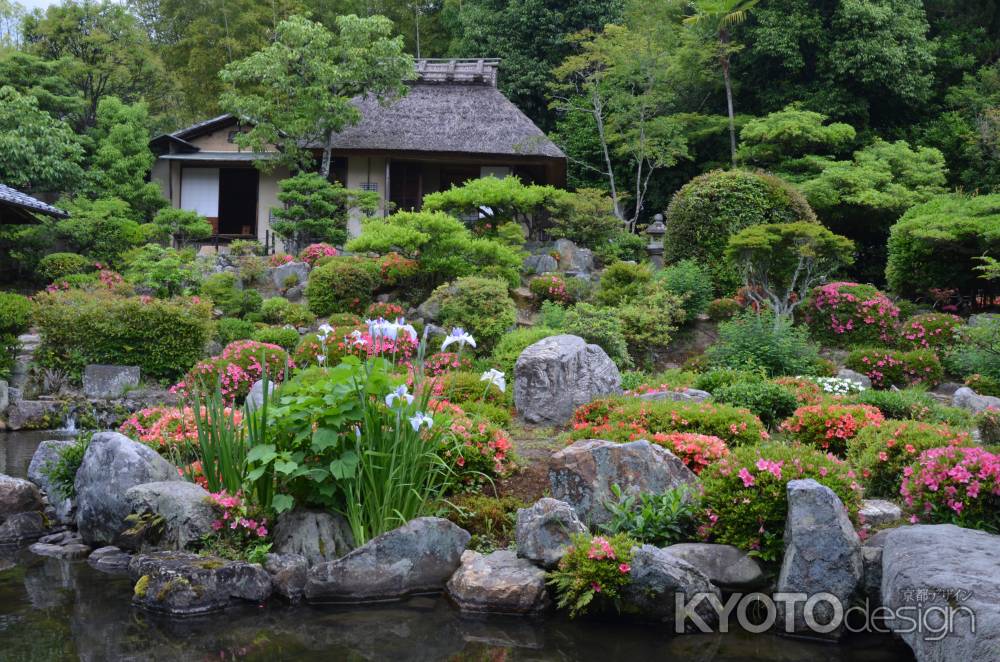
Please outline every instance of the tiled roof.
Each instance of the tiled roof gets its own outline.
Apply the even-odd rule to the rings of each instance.
[[[64,217],[68,216],[67,212],[39,200],[15,189],[0,183],[0,204],[7,204],[34,212],[57,217]]]

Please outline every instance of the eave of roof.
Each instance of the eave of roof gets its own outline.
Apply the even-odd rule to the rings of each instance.
[[[245,163],[274,158],[277,154],[273,152],[253,152],[219,151],[208,152],[202,151],[187,153],[164,154],[159,157],[168,160],[187,162],[235,162]]]
[[[64,218],[70,215],[63,210],[43,202],[31,196],[6,185],[0,184],[0,203],[9,206],[30,211],[30,212],[42,214],[58,218]]]

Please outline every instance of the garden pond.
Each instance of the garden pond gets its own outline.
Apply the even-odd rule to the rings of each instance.
[[[198,618],[169,619],[131,607],[132,584],[127,577],[103,574],[84,562],[38,557],[23,549],[8,549],[0,555],[0,649],[3,660],[190,660],[203,659],[292,660],[321,659],[466,660],[615,660],[619,659],[746,660],[887,662],[913,659],[907,646],[886,636],[853,636],[836,645],[735,631],[727,634],[674,636],[648,625],[588,620],[571,621],[561,614],[545,619],[463,616],[442,597],[420,597],[380,606],[354,607],[287,606],[276,600],[265,607],[240,607]],[[67,434],[45,431],[0,434],[0,471],[22,477],[36,445],[42,440]]]

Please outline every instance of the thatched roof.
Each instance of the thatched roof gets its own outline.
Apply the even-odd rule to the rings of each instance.
[[[362,115],[361,123],[347,128],[335,138],[334,149],[340,151],[413,152],[437,152],[564,159],[565,155],[540,129],[496,88],[498,59],[474,59],[470,60],[417,60],[416,65],[417,79],[409,85],[409,93],[392,103],[382,106],[374,98],[354,99]],[[153,139],[151,146],[159,152],[197,152],[198,148],[188,141],[237,122],[232,115],[222,115]]]
[[[531,156],[566,158],[560,149],[526,116],[495,87],[484,83],[427,82],[417,81],[411,85],[408,94],[387,106],[382,106],[373,98],[354,100],[363,115],[360,123],[347,128],[335,137],[333,147],[337,150],[415,151]]]
[[[0,217],[5,221],[30,223],[35,220],[33,214],[41,214],[61,218],[67,217],[68,213],[58,208],[43,202],[33,197],[8,186],[0,184]],[[10,212],[8,219],[8,214],[2,212]]]

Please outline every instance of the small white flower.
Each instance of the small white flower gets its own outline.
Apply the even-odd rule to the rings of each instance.
[[[505,392],[506,384],[504,373],[492,367],[491,369],[484,372],[481,376],[480,381],[487,381],[491,385],[495,385],[501,392]]]
[[[398,386],[394,391],[385,396],[385,402],[388,407],[392,408],[395,401],[400,400],[400,399],[405,400],[407,405],[411,404],[414,399],[413,395],[409,394],[406,384]]]
[[[433,426],[433,420],[430,416],[425,414],[422,412],[416,412],[416,414],[408,419],[414,431],[418,431],[423,424],[429,429]]]
[[[359,330],[354,330],[350,335],[351,342],[353,346],[361,346],[365,345],[366,341],[363,335]]]
[[[475,340],[472,335],[468,334],[462,327],[454,327],[442,344],[441,349],[442,353],[450,345],[457,342],[462,349],[467,344],[475,348],[476,344]]]

